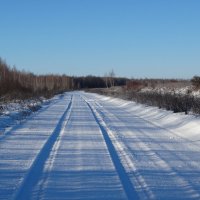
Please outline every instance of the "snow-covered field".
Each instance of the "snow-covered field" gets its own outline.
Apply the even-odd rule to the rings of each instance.
[[[31,115],[22,123],[13,125],[0,136],[0,199],[5,200],[11,199],[18,200],[39,199],[43,200],[76,199],[97,199],[101,200],[124,199],[132,200],[137,199],[200,199],[200,118],[192,115],[176,114],[155,108],[105,96],[81,92],[69,92],[62,96],[56,96],[49,104],[44,106],[37,112]]]
[[[200,98],[200,89],[196,89],[191,85],[192,86],[178,87],[167,87],[167,86],[151,88],[152,87],[146,87],[142,88],[140,92],[144,93],[147,92],[153,92],[163,94],[172,94],[185,95],[189,95],[195,97]]]

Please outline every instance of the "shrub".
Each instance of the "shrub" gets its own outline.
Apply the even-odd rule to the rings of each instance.
[[[200,77],[198,76],[194,76],[191,80],[192,84],[195,88],[200,88]]]

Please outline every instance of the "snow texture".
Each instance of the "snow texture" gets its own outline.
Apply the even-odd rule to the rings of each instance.
[[[190,115],[177,114],[152,107],[146,106],[132,102],[99,95],[81,92],[68,92],[61,96],[57,96],[48,104],[19,124],[14,124],[0,136],[0,200],[65,200],[82,199],[86,200],[95,199],[103,200],[144,199],[200,199],[200,118]]]

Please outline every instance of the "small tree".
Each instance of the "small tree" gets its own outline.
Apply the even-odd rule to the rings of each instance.
[[[115,73],[113,69],[109,72],[109,78],[110,86],[113,87],[114,85],[114,81]]]
[[[104,80],[106,88],[108,88],[108,78],[109,80],[108,75],[106,72],[104,75],[103,81]]]
[[[195,88],[200,88],[200,77],[198,76],[194,76],[191,80],[192,84]]]

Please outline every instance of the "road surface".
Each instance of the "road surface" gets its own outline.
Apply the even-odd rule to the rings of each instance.
[[[200,199],[200,146],[196,143],[180,137],[175,136],[174,132],[160,126],[155,125],[150,121],[146,120],[121,106],[117,102],[107,101],[107,98],[99,95],[80,92],[70,92],[58,97],[51,104],[43,108],[38,112],[30,116],[27,120],[20,124],[14,126],[4,135],[0,137],[0,199],[5,200],[64,200],[91,199],[108,200],[167,199]]]

